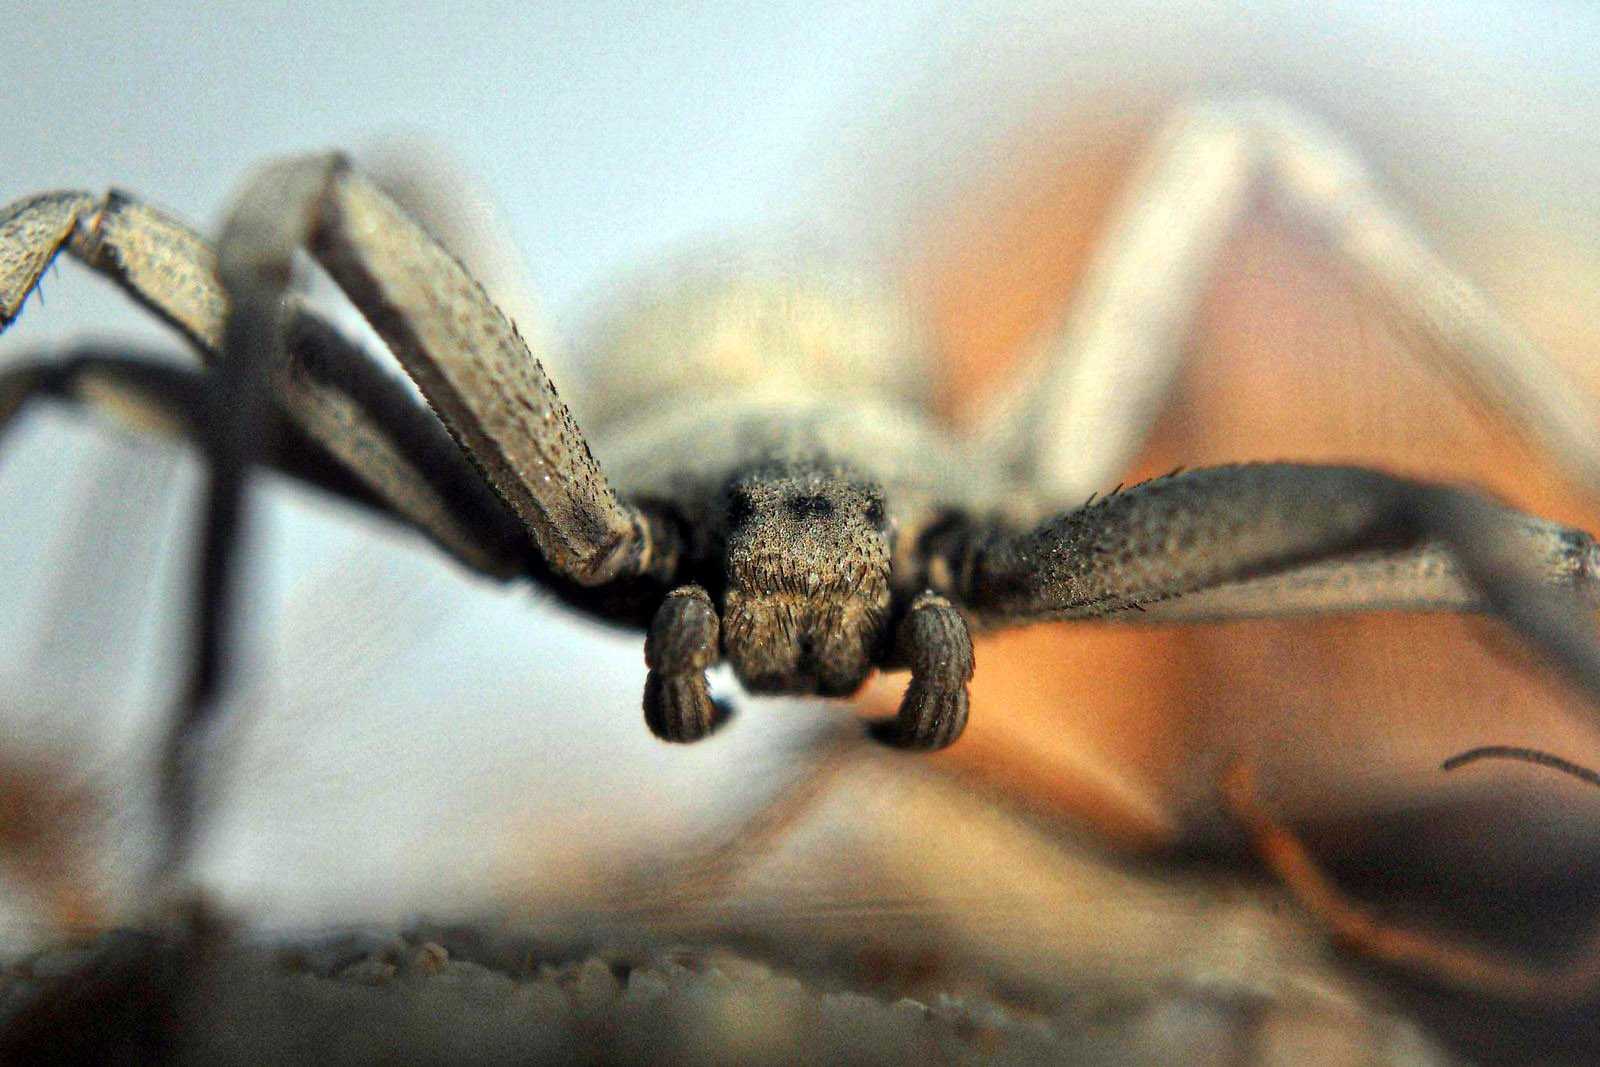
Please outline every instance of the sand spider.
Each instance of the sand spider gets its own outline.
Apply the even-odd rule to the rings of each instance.
[[[1068,314],[979,437],[952,435],[926,415],[926,375],[891,313],[853,287],[817,279],[691,281],[637,303],[615,325],[581,429],[523,337],[454,258],[378,186],[336,156],[301,157],[262,168],[240,193],[215,249],[178,222],[124,194],[43,193],[0,212],[0,329],[12,321],[59,250],[109,277],[187,337],[207,365],[203,372],[102,350],[16,363],[0,374],[0,421],[37,395],[65,399],[191,434],[201,444],[211,471],[194,667],[169,744],[165,805],[176,860],[192,821],[193,743],[208,720],[221,680],[240,501],[249,467],[262,462],[411,525],[468,567],[502,579],[535,579],[581,612],[646,632],[645,722],[662,739],[693,742],[720,724],[704,672],[724,660],[751,692],[850,696],[878,666],[911,670],[898,717],[873,728],[880,740],[910,749],[941,749],[962,733],[973,659],[969,630],[1065,619],[1211,620],[1292,613],[1411,609],[1492,611],[1593,697],[1600,698],[1600,658],[1589,627],[1600,555],[1589,534],[1518,514],[1473,492],[1350,467],[1260,463],[1182,472],[1100,496],[1161,412],[1184,356],[1183,337],[1223,241],[1259,188],[1269,189],[1434,342],[1456,378],[1493,399],[1591,488],[1600,484],[1592,421],[1547,358],[1513,331],[1389,206],[1356,157],[1316,123],[1272,100],[1200,103],[1177,111],[1151,147]],[[425,407],[291,288],[292,255],[307,249],[375,328],[427,399]]]

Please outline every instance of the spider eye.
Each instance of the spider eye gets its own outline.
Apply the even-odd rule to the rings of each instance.
[[[879,499],[873,499],[868,503],[865,513],[866,521],[872,526],[881,528],[884,522],[885,515],[883,502]]]
[[[730,526],[740,526],[749,520],[754,514],[754,505],[750,494],[745,489],[735,489],[730,493],[727,510],[727,520]]]
[[[798,517],[813,516],[821,517],[831,515],[833,511],[833,502],[826,497],[821,495],[802,495],[788,498],[787,505],[791,513]]]

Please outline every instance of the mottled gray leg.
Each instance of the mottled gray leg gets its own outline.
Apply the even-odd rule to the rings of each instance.
[[[1113,618],[1142,621],[1272,614],[1275,588],[1286,588],[1308,573],[1315,578],[1314,611],[1408,608],[1427,610],[1487,610],[1497,615],[1590,695],[1600,701],[1600,645],[1596,645],[1592,609],[1600,599],[1600,551],[1590,535],[1514,512],[1466,490],[1412,482],[1359,468],[1259,464],[1208,469],[1155,480],[1019,533],[979,526],[931,532],[926,539],[930,585],[945,590],[982,626],[1007,626],[1048,619]],[[1401,575],[1409,584],[1399,591],[1369,580],[1380,574]],[[1439,560],[1444,553],[1452,565],[1426,575],[1410,564]],[[1198,612],[1184,610],[1186,599],[1202,605]]]
[[[991,426],[988,449],[1043,500],[1074,500],[1119,479],[1166,404],[1185,357],[1185,342],[1226,241],[1259,192],[1274,193],[1291,216],[1311,227],[1355,277],[1427,343],[1420,348],[1455,379],[1505,413],[1592,492],[1600,493],[1600,420],[1584,393],[1465,278],[1434,252],[1415,225],[1403,216],[1351,148],[1318,122],[1277,100],[1245,99],[1202,102],[1179,109],[1154,140],[1132,178],[1063,321],[1041,344],[1031,373],[1019,374],[980,425]]]
[[[261,230],[254,244],[286,257],[289,249],[302,244],[312,252],[385,340],[446,425],[529,530],[554,572],[582,586],[596,586],[642,575],[669,581],[676,569],[679,546],[675,530],[659,517],[619,501],[547,375],[520,335],[456,261],[379,190],[336,157],[292,159],[264,168],[248,186],[243,202],[262,206],[254,215]]]
[[[541,304],[526,261],[514,240],[498,203],[476,175],[464,169],[443,147],[422,136],[387,137],[357,154],[355,167],[455,257],[536,351],[540,351]],[[561,368],[540,355],[546,370],[561,381]],[[575,383],[563,382],[563,391],[570,403]]]
[[[656,612],[645,643],[645,658],[648,669],[643,704],[645,721],[654,735],[669,742],[692,742],[706,737],[720,725],[718,711],[710,693],[705,671],[715,664],[719,655],[719,621],[709,596],[699,585],[685,585],[671,592]]]
[[[55,256],[63,250],[118,284],[136,300],[183,333],[207,359],[213,359],[221,342],[227,300],[216,280],[216,253],[188,227],[116,190],[102,198],[81,192],[64,191],[35,195],[0,209],[0,333],[14,320]]]
[[[524,573],[528,538],[505,524],[506,509],[438,423],[371,358],[291,297],[286,360],[270,370],[276,401],[301,430],[355,474],[388,507],[471,568],[502,578]],[[120,192],[103,198],[68,192],[31,197],[0,211],[0,332],[15,316],[54,256],[63,250],[117,282],[140,303],[180,330],[208,364],[217,362],[229,300],[217,275],[217,256],[211,247],[184,225]],[[116,372],[95,368],[84,383],[98,383]]]
[[[917,596],[895,632],[894,665],[910,667],[911,679],[895,720],[874,724],[873,736],[896,747],[929,751],[945,748],[959,738],[966,725],[969,707],[968,686],[974,670],[974,653],[967,625],[959,611],[942,595],[928,591]]]

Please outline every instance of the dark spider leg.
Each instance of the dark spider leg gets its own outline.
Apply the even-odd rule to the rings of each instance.
[[[0,444],[15,419],[32,403],[42,399],[68,403],[92,410],[136,431],[157,431],[169,436],[198,439],[203,418],[206,389],[206,372],[178,365],[161,356],[93,345],[76,347],[55,358],[25,359],[0,370]],[[270,464],[289,476],[347,500],[397,518],[371,490],[277,410],[273,410],[264,436],[269,445]]]
[[[423,515],[449,514],[453,525],[475,540],[465,544],[447,544],[439,539],[440,525],[424,525],[417,509],[401,507],[396,494],[373,487],[373,464],[352,467],[303,429],[303,422],[273,405],[263,435],[270,448],[260,461],[284,474],[426,535],[465,563],[493,577],[529,576],[563,601],[602,620],[646,630],[665,590],[650,582],[622,582],[598,590],[580,586],[551,571],[528,538],[525,528],[456,446],[443,427],[397,379],[372,366],[357,370],[336,361],[324,369],[304,331],[319,335],[328,330],[324,323],[301,317],[290,328],[291,359],[330,377],[316,388],[320,403],[337,401],[358,442],[371,441],[396,458],[392,470],[406,473],[401,501],[434,500]],[[25,359],[0,371],[0,437],[25,405],[40,398],[80,404],[139,431],[157,430],[198,440],[206,372],[179,366],[160,356],[132,354],[121,348],[82,347],[52,359]],[[333,373],[339,366],[352,373]]]
[[[1375,916],[1343,893],[1321,868],[1302,841],[1272,816],[1258,795],[1253,775],[1244,764],[1236,764],[1222,777],[1224,804],[1250,835],[1257,853],[1297,900],[1330,929],[1338,939],[1365,955],[1467,988],[1553,1010],[1588,1000],[1600,984],[1600,926],[1587,936],[1578,950],[1564,963],[1552,968],[1539,968],[1506,961],[1488,950],[1454,943],[1442,937],[1400,927]]]
[[[910,667],[911,679],[895,719],[873,724],[873,737],[896,747],[929,751],[945,748],[960,737],[968,718],[968,686],[974,670],[973,648],[965,620],[944,596],[927,591],[916,598],[896,629],[893,665]]]
[[[284,297],[291,277],[288,256],[278,256],[262,225],[263,215],[277,206],[246,201],[234,209],[221,238],[217,269],[229,302],[218,361],[208,378],[199,438],[210,471],[202,523],[196,613],[192,633],[192,663],[187,683],[169,727],[161,758],[159,799],[167,835],[157,872],[169,877],[185,869],[193,845],[203,771],[203,748],[218,710],[230,643],[238,550],[244,530],[247,479],[262,447],[261,434],[269,415],[268,388],[272,370],[284,363]]]
[[[1592,786],[1600,786],[1600,773],[1594,770],[1545,751],[1521,746],[1489,745],[1468,750],[1442,761],[1441,770],[1449,772],[1482,760],[1501,760],[1523,762],[1552,769]]]
[[[292,319],[286,341],[291,356],[285,373],[279,376],[279,389],[293,422],[362,480],[400,517],[470,568],[493,577],[508,578],[527,574],[536,550],[522,525],[436,418],[400,380],[377,365],[321,319],[300,312]]]
[[[955,524],[932,530],[923,537],[928,585],[944,591],[982,626],[1004,626],[1051,619],[1121,618],[1140,621],[1273,615],[1271,593],[1310,572],[1322,583],[1310,610],[1488,610],[1500,617],[1590,696],[1600,702],[1600,653],[1589,608],[1600,594],[1600,551],[1590,535],[1520,514],[1463,490],[1412,482],[1360,468],[1259,464],[1201,470],[1148,482],[1087,508],[1067,513],[1024,533]],[[1429,573],[1406,570],[1407,561],[1436,561],[1441,549],[1454,564]],[[1248,587],[1256,596],[1239,600],[1229,597]],[[1396,589],[1394,574],[1407,577]],[[1204,610],[1186,611],[1186,601]]]
[[[649,670],[643,696],[644,719],[654,735],[668,742],[691,742],[704,738],[724,722],[710,694],[705,672],[719,659],[719,621],[709,595],[699,585],[685,585],[671,592],[656,612],[645,643],[645,660]]]
[[[359,454],[355,470],[308,432],[278,404],[269,404],[264,425],[264,462],[294,477],[417,529],[463,563],[492,576],[505,577],[528,573],[533,548],[520,524],[456,448],[441,425],[394,379],[369,363],[349,364],[328,355],[349,345],[318,320],[298,316],[290,331],[292,374],[317,381],[314,391],[307,391],[325,411],[337,411],[350,432],[339,451]],[[206,418],[207,372],[184,367],[158,355],[131,352],[124,347],[78,346],[58,356],[25,359],[0,370],[0,435],[30,400],[43,397],[84,406],[136,430],[202,440]]]

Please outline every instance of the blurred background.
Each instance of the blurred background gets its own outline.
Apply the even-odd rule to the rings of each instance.
[[[559,384],[582,381],[585,330],[641,269],[744,242],[773,254],[841,259],[900,288],[926,318],[947,372],[948,414],[957,419],[1061,307],[1136,148],[1172,101],[1197,94],[1268,91],[1300,104],[1345,132],[1444,252],[1588,386],[1600,386],[1600,229],[1591,202],[1600,172],[1600,15],[1581,3],[1294,3],[854,4],[811,1],[760,5],[469,5],[442,21],[433,6],[55,4],[9,26],[0,48],[8,105],[0,114],[0,197],[59,187],[126,188],[212,231],[242,173],[263,156],[334,146],[367,153],[414,136],[438,146],[480,185],[524,259]],[[641,640],[580,621],[534,592],[473,579],[414,537],[270,478],[253,515],[243,654],[199,861],[204,881],[263,923],[296,925],[493,906],[619,854],[651,855],[733,832],[808,764],[840,710],[738,697],[740,719],[716,739],[688,750],[657,745],[640,723]],[[1600,742],[1586,712],[1481,620],[1414,619],[1242,624],[1184,633],[1043,627],[980,644],[970,736],[936,763],[977,788],[1128,850],[1227,842],[1213,783],[1227,759],[1256,761],[1281,811],[1315,819],[1334,852],[1361,853],[1362,835],[1452,803],[1461,821],[1402,838],[1447,896],[1463,875],[1483,894],[1591,863],[1600,844],[1600,803],[1575,784],[1513,766],[1440,777],[1437,761],[1475,743],[1537,744],[1597,764]],[[147,839],[152,735],[175,691],[197,471],[184,449],[114,433],[62,410],[37,409],[5,439],[0,471],[0,689],[17,855],[87,845],[66,882],[32,870],[48,909],[115,913]],[[1485,484],[1539,513],[1600,530],[1600,516],[1489,414],[1451,397],[1377,306],[1295,227],[1263,209],[1224,258],[1179,396],[1130,477],[1233,459],[1342,459]],[[93,336],[180,347],[106,284],[63,262],[0,345],[0,362]],[[37,901],[8,896],[0,936],[27,938],[40,919]],[[78,819],[82,835],[51,834],[54,817]]]

